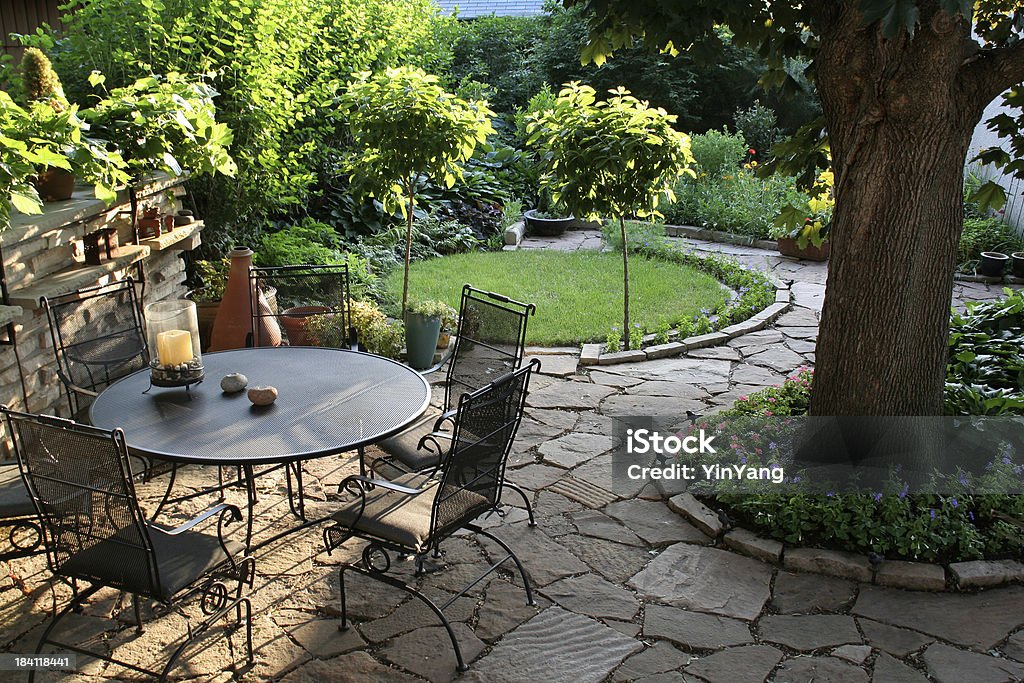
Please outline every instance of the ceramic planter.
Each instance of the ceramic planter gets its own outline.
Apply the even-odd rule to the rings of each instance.
[[[41,199],[45,201],[58,201],[70,199],[74,189],[76,178],[74,174],[64,169],[58,168],[49,168],[37,176],[34,184]]]
[[[330,309],[324,306],[317,306],[300,306],[288,308],[281,313],[280,319],[287,336],[289,346],[309,346],[310,342],[306,328],[308,320],[311,316],[329,313]]]
[[[431,367],[440,334],[441,316],[428,316],[415,313],[407,313],[405,323],[407,354],[407,362],[414,369],[421,370]]]
[[[202,351],[206,352],[210,350],[210,340],[214,323],[220,306],[220,300],[212,301],[196,302],[200,338]],[[186,298],[194,301],[200,290],[194,290],[186,293]]]
[[[253,334],[252,302],[254,295],[253,288],[249,275],[253,252],[247,247],[236,247],[230,252],[231,264],[226,287],[211,333],[211,349],[215,351],[239,348],[252,344]],[[263,346],[278,346],[281,342],[281,332],[271,305],[264,293],[260,292],[256,297],[256,304],[260,313],[256,320],[259,327],[257,337]]]
[[[1024,278],[1024,252],[1015,252],[1011,254],[1012,264],[1012,274],[1018,278]]]
[[[527,226],[531,234],[542,236],[555,236],[563,234],[574,222],[575,218],[571,216],[563,218],[541,218],[537,216],[537,209],[524,212],[524,218]]]
[[[778,249],[781,254],[796,258],[814,261],[824,261],[828,260],[830,253],[830,241],[826,240],[820,246],[816,246],[809,241],[806,246],[802,248],[798,246],[796,238],[778,238]]]
[[[1010,257],[1005,254],[997,252],[982,252],[980,262],[978,268],[978,274],[987,277],[1002,277],[1009,262]]]

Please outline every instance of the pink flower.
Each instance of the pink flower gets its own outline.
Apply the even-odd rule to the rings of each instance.
[[[773,416],[773,413],[770,411],[765,411],[765,416]]]
[[[745,395],[741,396],[739,398],[740,401],[744,401],[748,400],[748,397]]]

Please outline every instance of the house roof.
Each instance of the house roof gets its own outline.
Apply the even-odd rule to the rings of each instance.
[[[543,0],[436,0],[443,14],[452,14],[458,8],[458,19],[471,19],[489,15],[504,16],[535,16],[543,13]]]

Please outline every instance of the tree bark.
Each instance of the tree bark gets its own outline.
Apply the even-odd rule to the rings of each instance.
[[[629,312],[629,283],[628,250],[627,235],[623,218],[620,215],[619,219],[622,242],[623,274],[623,337],[624,347],[627,351],[631,349],[630,339],[631,339],[629,324],[630,319]]]
[[[923,3],[921,27],[912,41],[904,34],[892,40],[882,39],[876,26],[864,29],[850,2],[824,32],[817,58],[818,84],[829,134],[835,175],[836,206],[833,218],[831,259],[816,353],[816,371],[810,412],[819,415],[937,415],[942,413],[950,302],[958,242],[962,228],[963,168],[971,136],[987,102],[967,101],[962,80],[963,57],[971,42],[968,26]]]
[[[407,229],[404,260],[404,273],[402,303],[402,317],[404,321],[407,307],[409,283],[409,277],[411,254],[412,233],[414,216],[415,193],[415,178],[409,182],[408,193],[407,220]]]

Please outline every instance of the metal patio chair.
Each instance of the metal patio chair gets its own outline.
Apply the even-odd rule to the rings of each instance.
[[[529,317],[535,313],[536,305],[520,303],[502,295],[481,290],[465,285],[462,292],[458,328],[447,370],[444,395],[440,413],[429,414],[399,434],[376,444],[387,455],[380,460],[384,467],[374,466],[375,471],[388,475],[396,473],[383,468],[390,467],[399,473],[424,472],[438,467],[442,449],[435,444],[448,433],[444,428],[455,415],[455,403],[462,393],[475,391],[499,376],[521,367],[525,349],[526,330]],[[503,484],[522,498],[529,514],[531,526],[535,525],[532,506],[526,493],[516,485],[507,481]],[[430,439],[423,439],[429,435],[435,435]]]
[[[338,488],[352,496],[332,517],[334,523],[323,530],[328,554],[354,537],[368,542],[358,562],[341,565],[339,577],[341,593],[342,630],[347,629],[345,572],[351,570],[391,585],[421,600],[437,615],[448,632],[460,672],[467,669],[459,644],[443,610],[509,559],[513,561],[523,580],[528,604],[535,605],[528,577],[522,564],[507,544],[473,522],[480,516],[498,508],[507,459],[522,416],[531,373],[540,363],[533,361],[525,367],[497,378],[483,387],[460,397],[446,454],[434,476],[411,473],[392,481],[370,478],[363,475],[348,476]],[[440,606],[418,590],[387,573],[391,566],[390,552],[415,556],[417,576],[424,573],[423,564],[429,552],[437,553],[441,542],[462,528],[486,537],[498,544],[507,554],[461,591]]]
[[[242,591],[253,582],[254,562],[243,544],[224,538],[224,525],[243,519],[238,507],[222,503],[171,530],[146,521],[139,506],[133,483],[124,434],[120,430],[106,431],[54,417],[25,414],[3,409],[21,470],[41,526],[49,564],[55,578],[71,585],[74,594],[70,602],[59,611],[55,596],[52,616],[35,651],[38,655],[46,645],[102,659],[165,680],[184,650],[213,624],[233,612],[237,627],[242,624],[244,611],[249,664],[253,662],[251,628],[251,604]],[[174,608],[189,598],[198,596],[204,620],[188,630],[186,639],[173,651],[160,673],[55,639],[51,636],[61,620],[104,586],[132,595],[138,634],[143,632],[140,601],[146,599]],[[198,524],[216,519],[216,535],[195,530]],[[233,595],[225,583],[227,579],[238,582]],[[80,591],[79,582],[90,584]]]
[[[40,302],[46,312],[57,365],[57,374],[65,389],[71,414],[79,422],[86,421],[85,412],[92,399],[109,384],[148,365],[149,355],[134,279],[128,277],[113,283],[85,288],[56,297],[41,297]]]
[[[348,349],[355,343],[349,306],[350,290],[347,264],[332,265],[296,265],[250,268],[250,281],[253,293],[275,290],[275,305],[261,301],[261,297],[250,297],[252,323],[252,346],[274,345],[274,340],[268,338],[268,329],[277,329],[278,325],[286,337],[280,342],[295,346],[316,345]],[[306,325],[313,321],[317,322],[326,339],[313,339],[306,334]]]
[[[0,463],[0,530],[7,535],[7,548],[0,548],[0,560],[9,560],[30,555],[40,551],[42,544],[42,534],[33,504],[21,476],[16,462]]]

